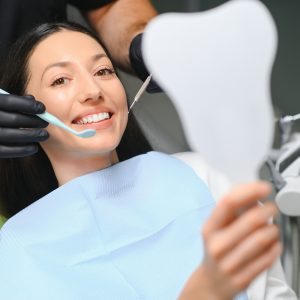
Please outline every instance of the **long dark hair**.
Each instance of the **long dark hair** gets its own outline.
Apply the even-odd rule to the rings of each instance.
[[[40,146],[39,151],[35,154],[29,157],[8,159],[0,159],[0,207],[4,207],[5,213],[8,217],[13,215],[40,198],[58,187],[58,183],[50,161]],[[36,27],[19,39],[12,47],[7,60],[0,81],[0,87],[10,93],[18,95],[24,95],[29,78],[28,63],[30,56],[38,44],[52,34],[65,30],[80,32],[89,35],[97,41],[103,47],[98,38],[95,34],[80,25],[73,23],[46,23]],[[134,115],[130,114],[127,127],[117,150],[118,157],[120,161],[125,160],[137,155],[145,153],[152,150],[150,144],[145,137],[135,119]]]

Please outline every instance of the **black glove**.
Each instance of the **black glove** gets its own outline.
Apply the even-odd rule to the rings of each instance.
[[[0,94],[0,158],[12,158],[28,156],[38,152],[38,147],[37,142],[46,140],[49,136],[48,132],[42,128],[46,127],[49,124],[35,115],[45,112],[45,107],[42,102],[37,101],[31,96],[18,96],[10,94]]]
[[[141,48],[143,34],[141,33],[134,37],[131,43],[129,50],[129,56],[132,68],[133,68],[137,76],[144,82],[149,75],[149,74],[148,70],[147,70],[143,60]],[[162,92],[162,90],[152,78],[146,90],[147,92],[152,93],[157,93]]]

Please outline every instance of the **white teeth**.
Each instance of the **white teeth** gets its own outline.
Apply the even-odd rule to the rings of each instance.
[[[82,125],[85,124],[90,123],[94,123],[102,121],[106,119],[109,119],[109,113],[105,112],[102,113],[90,115],[81,119],[77,121],[76,120],[76,124]]]

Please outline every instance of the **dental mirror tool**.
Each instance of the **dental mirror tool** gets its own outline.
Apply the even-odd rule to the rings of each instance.
[[[138,91],[132,103],[129,108],[128,113],[128,115],[135,104],[136,104],[145,90],[149,84],[152,77],[152,74],[150,74],[146,79],[139,90]]]
[[[51,124],[61,128],[79,137],[84,138],[88,138],[93,136],[96,134],[96,130],[92,129],[89,129],[78,132],[68,126],[58,119],[58,118],[51,114],[47,112],[45,112],[41,114],[36,114],[37,116]],[[10,94],[5,91],[1,89],[0,90],[0,94]]]

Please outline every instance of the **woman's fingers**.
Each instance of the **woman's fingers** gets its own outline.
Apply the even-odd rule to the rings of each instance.
[[[224,257],[220,263],[220,268],[224,273],[229,274],[233,274],[245,269],[250,262],[255,261],[259,257],[263,255],[268,252],[271,247],[279,242],[279,231],[277,226],[270,224],[272,225],[267,225],[257,230],[252,234],[242,241],[238,246],[233,249]]]
[[[233,220],[238,217],[240,211],[250,206],[255,204],[258,200],[263,198],[267,196],[271,191],[271,185],[265,182],[257,182],[253,183],[240,185],[232,189],[232,191],[219,201],[216,207],[208,221],[204,227],[203,232],[204,236],[209,236],[215,231],[229,224]]]
[[[260,228],[267,225],[269,219],[277,213],[277,208],[273,203],[269,202],[263,206],[257,205],[251,208],[246,211],[241,215],[233,222],[232,222],[226,227],[215,232],[206,241],[206,245],[208,250],[212,256],[216,259],[218,259],[230,251],[239,244],[250,235]]]
[[[280,255],[282,250],[282,245],[278,242],[273,244],[271,248],[267,251],[265,251],[262,255],[248,263],[240,272],[238,272],[233,276],[231,281],[233,286],[235,287],[237,291],[243,290],[261,273],[265,270],[271,267],[272,265]]]
[[[205,225],[203,231],[203,235],[206,251],[205,259],[200,269],[205,271],[211,281],[217,286],[219,291],[224,291],[229,295],[233,295],[242,290],[250,284],[257,275],[270,266],[278,256],[280,252],[279,232],[276,226],[269,223],[270,218],[277,213],[277,208],[273,203],[269,202],[263,206],[257,205],[257,201],[267,196],[271,191],[271,186],[267,183],[261,182],[247,184],[241,185],[235,188],[218,203],[212,215]]]

